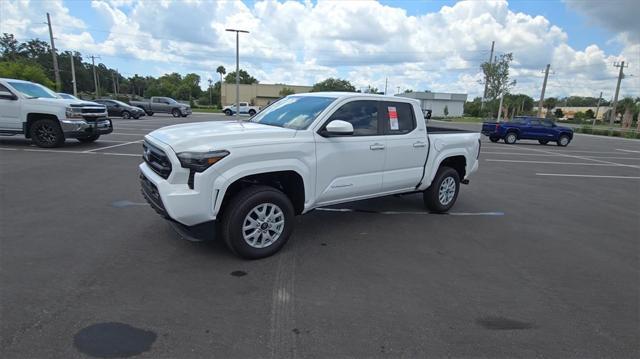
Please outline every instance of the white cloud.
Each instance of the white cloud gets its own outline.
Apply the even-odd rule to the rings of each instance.
[[[607,54],[596,43],[580,50],[568,46],[568,34],[545,18],[512,11],[506,1],[471,1],[443,7],[437,12],[411,16],[397,5],[385,5],[371,1],[258,1],[249,6],[243,2],[200,0],[178,1],[128,0],[92,1],[92,7],[108,25],[108,36],[103,41],[95,42],[91,26],[72,16],[61,1],[37,2],[2,0],[2,31],[12,31],[19,37],[46,36],[46,26],[38,25],[47,10],[66,25],[57,29],[58,47],[122,58],[139,63],[149,63],[150,72],[175,69],[200,73],[205,87],[209,74],[216,80],[215,68],[222,64],[231,72],[235,67],[235,34],[226,32],[225,28],[241,28],[251,31],[240,38],[242,66],[264,83],[310,84],[330,76],[347,78],[357,87],[373,86],[383,90],[386,77],[390,93],[403,89],[467,92],[473,97],[482,91],[480,64],[488,59],[490,42],[496,40],[496,54],[514,52],[513,76],[518,80],[517,89],[537,98],[542,77],[541,70],[550,62],[554,72],[550,78],[548,94],[552,96],[580,93],[596,94],[615,85],[616,70],[611,63],[625,59],[638,66],[640,49],[631,30],[620,33],[616,40],[623,45],[621,54]],[[639,91],[636,78],[625,79],[623,90],[636,95]]]

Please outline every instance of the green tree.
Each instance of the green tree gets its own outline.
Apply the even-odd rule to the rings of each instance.
[[[587,111],[586,109],[585,115],[587,119],[593,119],[595,116],[595,114],[593,110],[592,109],[588,109]]]
[[[443,112],[445,117],[447,117],[449,114],[449,110],[447,105],[445,105]]]
[[[414,91],[411,89],[405,89],[403,93],[406,93],[404,94],[408,93],[412,93]]]
[[[40,65],[24,61],[0,61],[0,77],[7,78],[11,78],[30,81],[38,83],[50,88],[54,88],[54,83],[46,74]]]
[[[586,117],[585,113],[581,111],[579,111],[574,114],[574,119],[579,120],[584,120]]]
[[[364,90],[364,93],[373,94],[379,94],[379,90],[375,87],[370,86],[372,85],[367,85],[369,86]]]
[[[564,116],[564,114],[561,108],[557,108],[554,112],[554,116],[557,118],[563,118]]]
[[[20,44],[15,38],[13,34],[4,33],[0,38],[0,59],[5,60],[15,60],[19,55],[19,48]]]
[[[324,80],[313,85],[311,92],[331,91],[346,92],[355,92],[355,87],[347,80],[336,78],[329,78]]]
[[[543,103],[543,107],[547,109],[547,117],[550,117],[551,113],[551,110],[556,107],[557,103],[557,99],[553,97],[548,97],[550,98],[545,99]]]
[[[224,66],[221,65],[217,67],[216,71],[220,76],[220,80],[218,84],[216,84],[218,90],[216,98],[217,98],[218,106],[220,108],[222,108],[222,96],[221,85],[223,82],[223,77],[226,73],[226,70]]]
[[[293,94],[295,94],[295,92],[292,88],[288,87],[283,87],[279,92],[279,96],[284,97]]]
[[[494,100],[500,97],[501,95],[509,93],[510,89],[516,85],[516,80],[511,80],[509,76],[510,63],[513,61],[513,53],[508,53],[501,55],[492,63],[486,62],[480,65],[487,81],[487,98],[490,100]]]
[[[240,84],[256,84],[260,82],[248,73],[244,69],[240,69],[239,74],[239,80]],[[225,76],[225,83],[234,84],[235,84],[236,80],[236,72],[234,71],[229,73]]]

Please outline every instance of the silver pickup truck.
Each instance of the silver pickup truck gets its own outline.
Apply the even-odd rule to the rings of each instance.
[[[189,105],[183,104],[169,97],[152,97],[148,100],[140,101],[130,101],[130,105],[143,109],[148,116],[151,116],[155,113],[167,113],[171,114],[175,117],[186,117],[192,113],[192,111]]]

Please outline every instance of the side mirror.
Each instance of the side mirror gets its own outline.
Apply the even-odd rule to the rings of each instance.
[[[353,125],[348,122],[340,120],[333,120],[328,124],[323,132],[329,137],[333,136],[350,135],[354,133]]]
[[[15,100],[17,100],[17,98],[13,93],[6,91],[0,91],[0,99]]]

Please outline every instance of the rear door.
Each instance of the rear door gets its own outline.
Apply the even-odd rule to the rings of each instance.
[[[530,139],[538,140],[543,139],[547,139],[546,133],[547,131],[545,127],[542,124],[541,120],[537,119],[530,119],[530,124],[529,133],[527,138]]]
[[[341,105],[323,124],[320,130],[324,129],[328,123],[334,120],[342,120],[352,123],[355,132],[351,135],[328,137],[315,133],[317,165],[316,191],[318,204],[327,204],[361,198],[379,193],[381,189],[385,158],[386,140],[379,119],[379,101],[371,100],[354,100]]]
[[[418,129],[417,120],[424,120],[415,116],[412,104],[401,102],[381,102],[380,114],[382,124],[386,139],[386,155],[382,186],[383,192],[389,192],[403,190],[413,190],[422,177],[428,150],[427,135],[425,131]]]

